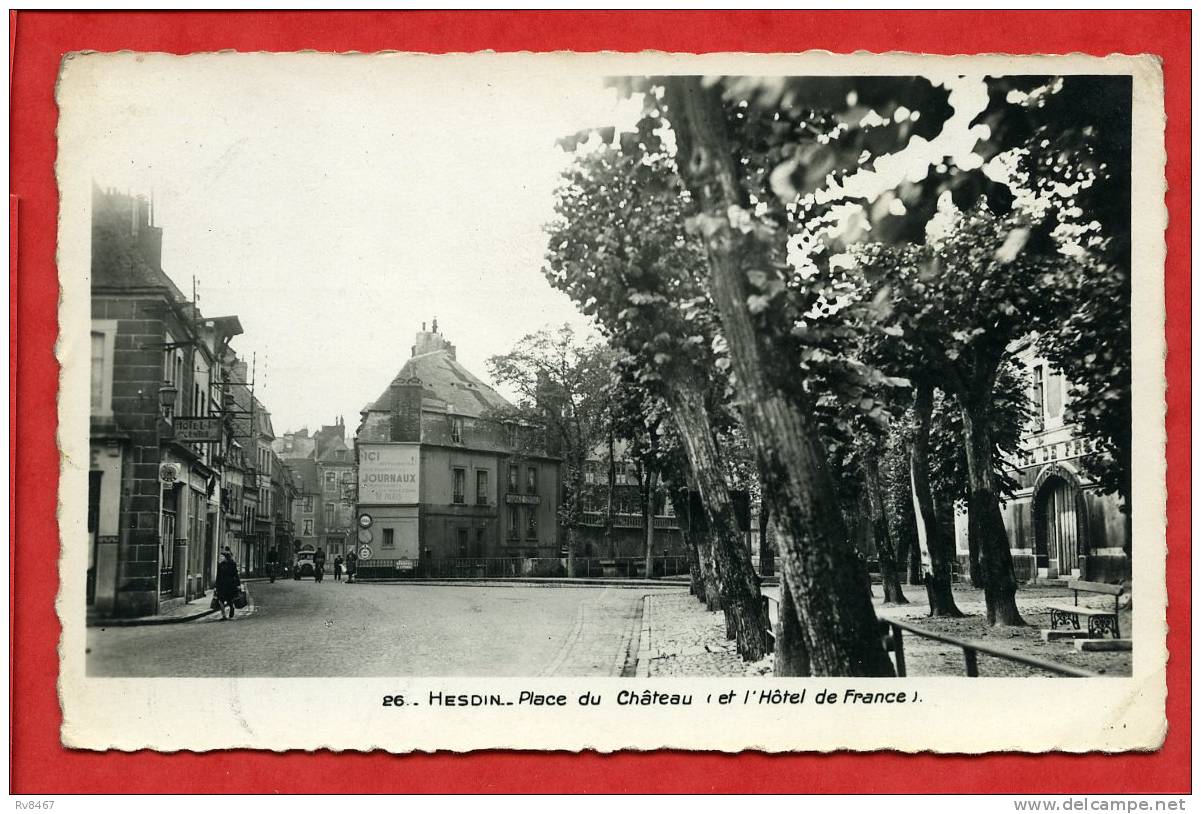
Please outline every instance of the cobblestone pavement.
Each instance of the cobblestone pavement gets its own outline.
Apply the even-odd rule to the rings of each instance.
[[[924,587],[903,586],[910,604],[884,606],[881,585],[874,589],[877,614],[881,617],[904,619],[932,630],[965,639],[979,639],[1014,651],[1110,675],[1127,676],[1131,674],[1131,652],[1078,653],[1071,642],[1042,642],[1041,629],[1050,627],[1049,601],[1071,600],[1071,592],[1061,586],[1029,586],[1018,589],[1017,601],[1028,628],[990,628],[985,625],[983,592],[963,585],[955,588],[956,605],[966,614],[963,619],[930,619]],[[744,663],[738,655],[734,643],[725,638],[724,616],[719,612],[708,612],[692,596],[685,594],[649,597],[644,615],[643,671],[648,676],[751,676],[772,674],[772,657],[754,663]],[[908,676],[964,675],[962,649],[907,634],[904,640]],[[1049,675],[1034,668],[982,655],[979,659],[980,676],[1002,676]],[[1119,616],[1123,631],[1131,630],[1131,614],[1126,610]],[[778,587],[764,587],[763,593],[778,597]]]
[[[637,634],[642,598],[650,591],[603,587],[497,587],[352,584],[288,580],[250,585],[254,612],[223,622],[215,615],[184,624],[118,628],[90,628],[87,632],[88,674],[103,676],[459,676],[620,675]]]
[[[761,675],[771,671],[771,657],[751,664],[743,662],[732,641],[726,639],[724,616],[721,612],[710,612],[692,596],[685,591],[680,593],[647,596],[643,617],[643,648],[640,657],[645,676],[722,676]]]

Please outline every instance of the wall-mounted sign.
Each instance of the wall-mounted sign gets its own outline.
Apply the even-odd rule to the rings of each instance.
[[[360,444],[359,449],[359,505],[417,504],[419,500],[419,485],[420,459],[419,446],[415,444]]]
[[[181,475],[181,468],[178,463],[166,462],[160,465],[159,474],[160,483],[167,485],[173,485],[178,481]]]
[[[357,538],[360,543],[367,544],[373,542],[373,535],[370,529],[362,528],[357,531]]]
[[[220,442],[222,433],[222,422],[220,417],[175,417],[172,422],[173,431],[175,440],[188,443],[197,443]]]
[[[360,547],[359,552],[359,559],[364,560],[370,560],[373,554],[372,549],[368,546],[365,545]]]

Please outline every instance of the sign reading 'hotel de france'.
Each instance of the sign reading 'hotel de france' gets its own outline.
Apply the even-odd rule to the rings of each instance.
[[[419,482],[420,460],[418,445],[388,444],[359,444],[359,505],[417,504],[419,500]]]

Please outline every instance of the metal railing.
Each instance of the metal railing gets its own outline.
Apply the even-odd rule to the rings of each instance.
[[[907,677],[903,632],[957,647],[963,651],[965,675],[969,677],[979,677],[978,658],[980,654],[1020,664],[1057,675],[1073,677],[1097,677],[1097,673],[1088,670],[1019,653],[978,640],[966,640],[928,630],[904,621],[880,618],[879,623],[882,637],[886,650],[891,653],[897,677]],[[773,629],[768,633],[774,637],[774,629],[779,617],[779,601],[775,597],[764,595],[763,600],[767,603],[769,624]]]
[[[356,567],[356,579],[392,579],[400,577],[423,579],[484,579],[529,577],[620,578],[644,578],[646,574],[644,558],[575,558],[569,575],[567,558],[447,558],[418,560],[413,567],[413,560],[383,559],[359,560]],[[689,562],[686,556],[660,556],[652,558],[652,575],[656,577],[675,576],[688,573]]]
[[[1075,677],[1096,677],[1097,673],[1068,665],[1018,653],[977,640],[964,640],[944,634],[933,632],[900,620],[881,620],[880,624],[884,637],[886,649],[892,652],[897,674],[900,678],[906,676],[903,634],[904,630],[918,636],[958,647],[963,650],[965,673],[967,677],[979,677],[978,662],[979,654],[1017,663],[1057,675]]]
[[[615,513],[613,517],[613,524],[615,528],[645,528],[641,513]],[[605,523],[605,513],[601,511],[582,511],[580,515],[579,525],[593,527],[603,527]],[[662,515],[656,515],[653,519],[654,528],[669,530],[680,528],[676,516]]]

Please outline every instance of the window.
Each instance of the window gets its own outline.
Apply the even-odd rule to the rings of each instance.
[[[456,530],[457,532],[458,556],[464,558],[468,556],[468,529],[460,527]]]
[[[1047,417],[1051,419],[1058,418],[1062,411],[1064,398],[1063,400],[1064,380],[1061,374],[1055,373],[1047,376],[1046,389]]]
[[[481,558],[484,556],[484,538],[485,532],[483,528],[477,528],[475,536],[473,554],[474,557]]]
[[[527,494],[534,495],[538,494],[537,485],[537,467],[529,467],[527,469],[526,490]]]
[[[312,495],[307,495],[304,497],[303,510],[306,513],[312,513],[314,506],[314,499]]]
[[[394,533],[394,529],[390,528],[385,528],[382,532],[382,549],[393,549],[395,546]]]
[[[325,486],[331,488],[336,487],[337,483],[337,473],[331,470],[327,470],[324,475]]]
[[[520,524],[519,510],[517,506],[508,506],[508,537],[515,540],[519,536]]]
[[[528,539],[537,539],[537,514],[534,507],[531,506],[527,512],[526,537]]]
[[[465,488],[466,470],[461,468],[453,468],[453,502],[457,504],[461,504],[465,503]]]
[[[451,440],[455,443],[463,443],[463,422],[462,418],[454,417],[451,422]]]
[[[476,501],[477,505],[487,505],[488,501],[488,470],[477,470],[477,490]]]
[[[1031,398],[1034,409],[1034,423],[1037,429],[1041,430],[1043,426],[1044,410],[1044,365],[1037,365],[1033,368],[1031,391]]]
[[[509,467],[508,480],[508,491],[511,493],[515,493],[518,491],[519,469],[517,465],[512,465]]]
[[[313,519],[305,519],[303,522],[303,529],[302,536],[313,536]]]
[[[91,332],[91,409],[94,415],[103,409],[104,403],[105,359],[105,335],[100,332]]]
[[[334,525],[335,511],[335,507],[334,503],[325,503],[325,525],[329,527]]]

